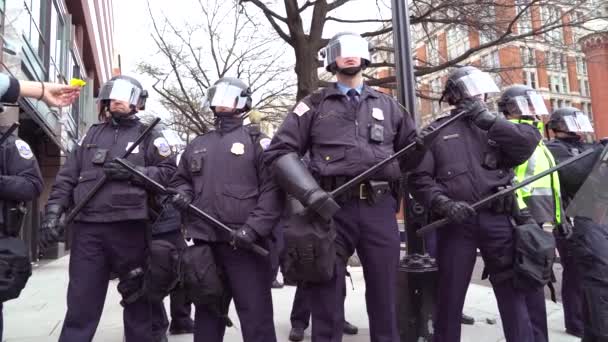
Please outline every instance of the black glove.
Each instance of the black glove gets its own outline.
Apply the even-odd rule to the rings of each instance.
[[[253,229],[247,226],[244,226],[237,230],[236,230],[233,236],[233,242],[236,247],[244,249],[251,249],[255,242],[259,236]]]
[[[187,211],[189,205],[192,201],[192,197],[183,191],[178,189],[172,188],[167,188],[167,193],[171,194],[170,201],[174,206],[176,208],[181,211]]]
[[[39,245],[42,250],[46,249],[52,244],[58,242],[63,232],[60,226],[60,218],[63,212],[63,208],[58,205],[49,204],[46,209],[46,212],[39,231]]]
[[[132,174],[121,165],[114,161],[110,161],[103,165],[103,170],[106,176],[109,180],[122,181],[126,181],[132,178]]]
[[[459,102],[456,106],[456,111],[459,112],[463,111],[468,114],[465,116],[469,118],[475,125],[484,130],[489,130],[495,122],[497,120],[497,116],[494,114],[489,112],[484,102],[478,99],[474,98],[468,98]]]
[[[417,136],[414,140],[416,144],[416,149],[420,151],[426,150],[426,149],[430,144],[433,141],[436,131],[433,127],[429,125],[421,130],[417,135]]]
[[[455,201],[444,195],[438,195],[433,201],[432,210],[453,222],[457,223],[461,223],[470,218],[476,215],[475,209],[465,202],[459,201]]]

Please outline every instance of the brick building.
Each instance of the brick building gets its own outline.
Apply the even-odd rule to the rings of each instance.
[[[495,72],[495,79],[500,87],[505,87],[511,84],[526,84],[534,88],[542,94],[549,110],[569,106],[577,107],[587,114],[594,125],[602,128],[596,134],[608,137],[608,117],[603,124],[603,116],[608,108],[608,95],[600,84],[608,72],[608,54],[606,50],[607,33],[585,36],[589,31],[582,28],[565,27],[531,38],[523,42],[517,41],[479,51],[460,63],[476,65],[486,70]],[[414,41],[413,52],[417,65],[439,65],[461,55],[471,48],[475,48],[494,38],[491,33],[469,30],[461,26],[439,25],[423,31],[420,26],[413,26],[412,39]],[[424,125],[434,117],[447,109],[447,104],[440,105],[438,100],[444,87],[449,70],[442,70],[418,78],[418,92],[423,95],[419,99],[418,108]],[[552,5],[542,8],[534,8],[520,18],[515,28],[516,32],[541,27],[544,22],[562,17],[561,9]],[[514,18],[518,9],[512,0],[506,0],[512,2],[512,6],[505,6],[504,13],[497,14],[491,7],[487,11],[502,18],[510,16]],[[375,77],[383,77],[391,74],[392,70],[388,67],[375,70]],[[375,57],[377,61],[392,61],[391,54],[381,53]],[[392,45],[389,36],[384,38],[382,43]],[[570,19],[568,15],[561,18],[566,25]],[[584,15],[576,11],[573,15]],[[605,21],[603,31],[606,32]]]
[[[3,72],[7,72],[20,79],[38,81],[67,82],[74,77],[83,79],[87,82],[78,101],[70,107],[59,110],[47,107],[42,101],[21,97],[17,106],[5,108],[5,112],[0,117],[0,125],[9,125],[17,120],[20,124],[18,135],[30,144],[39,162],[45,182],[45,190],[38,201],[29,205],[29,214],[22,235],[30,244],[33,261],[37,258],[36,235],[40,217],[56,174],[66,155],[72,150],[87,128],[98,119],[95,98],[101,84],[108,80],[118,66],[114,61],[112,0],[0,0],[0,33],[3,38],[3,50],[0,54],[0,63]]]

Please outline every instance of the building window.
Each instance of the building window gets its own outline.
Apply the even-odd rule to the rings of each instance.
[[[442,87],[441,80],[440,78],[436,78],[432,80],[431,81],[431,97],[433,98],[432,103],[432,115],[436,115],[440,114],[441,110],[441,108],[438,100],[435,100],[436,97],[438,99],[442,92]]]
[[[439,62],[439,44],[438,37],[434,36],[427,42],[426,47],[427,51],[428,63],[432,65],[437,65]]]
[[[447,31],[447,39],[448,59],[453,59],[462,55],[469,49],[469,41],[468,30],[462,27],[454,26]]]
[[[551,26],[557,25],[557,28],[545,33],[545,40],[557,43],[564,43],[563,32],[563,27],[561,26],[562,16],[561,10],[559,7],[550,5],[543,5],[541,9],[543,24]]]
[[[41,28],[43,23],[42,12],[42,5],[40,0],[24,0],[24,11],[23,15],[19,15],[18,19],[21,26],[22,32],[25,38],[29,43],[33,51],[37,53],[38,57],[42,60],[44,56],[45,46],[46,43]]]
[[[498,51],[494,51],[490,53],[485,55],[484,55],[480,58],[481,66],[485,68],[486,69],[495,69],[500,67],[500,60]]]
[[[63,59],[65,47],[64,40],[65,25],[62,17],[56,5],[53,5],[51,12],[50,34],[49,41],[49,81],[54,82],[67,82],[68,75],[66,75],[66,70],[63,70],[62,66],[65,65]]]
[[[580,75],[587,75],[587,65],[586,60],[582,57],[578,57],[576,58],[577,68],[577,73]]]
[[[537,75],[535,71],[531,71],[525,70],[523,72],[523,78],[524,84],[534,89],[538,88],[537,87]]]
[[[523,34],[532,30],[531,9],[530,0],[516,0],[517,8],[517,15],[519,15],[519,18],[517,22],[518,34]]]
[[[534,66],[536,65],[536,61],[535,50],[532,48],[527,47],[523,46],[524,47],[520,47],[520,51],[522,63],[523,66]]]

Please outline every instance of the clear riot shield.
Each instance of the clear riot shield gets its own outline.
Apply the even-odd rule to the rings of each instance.
[[[597,161],[589,174],[567,208],[566,213],[573,223],[573,232],[568,241],[569,254],[573,257],[579,272],[585,311],[583,314],[584,328],[585,335],[582,341],[608,341],[608,148],[604,148],[600,153],[595,154]]]

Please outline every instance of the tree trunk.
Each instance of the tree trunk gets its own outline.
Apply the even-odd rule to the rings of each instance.
[[[296,45],[294,50],[296,57],[295,71],[297,76],[297,95],[296,100],[298,101],[317,90],[319,81],[318,74],[318,70],[317,52],[315,48],[311,47],[312,44],[305,42],[305,43]]]

